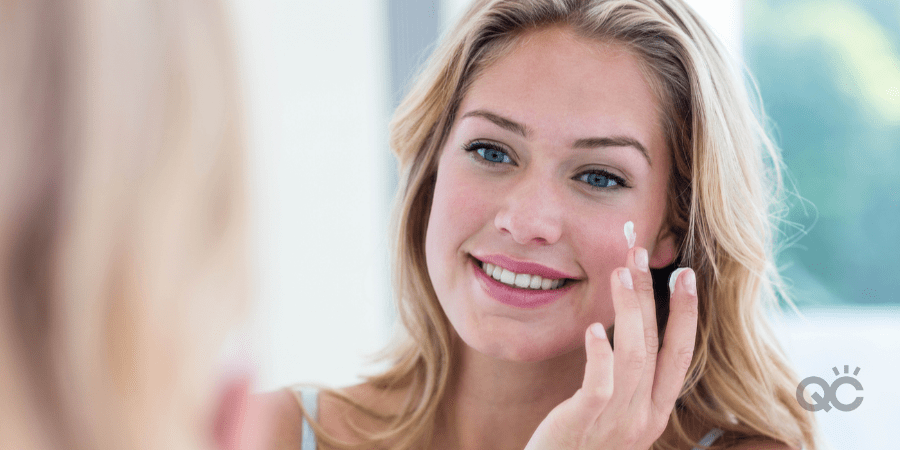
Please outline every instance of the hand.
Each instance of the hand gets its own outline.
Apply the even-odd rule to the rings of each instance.
[[[588,449],[592,450],[611,449],[648,449],[664,431],[681,389],[692,358],[697,327],[697,301],[695,276],[691,268],[679,272],[670,301],[670,312],[661,350],[659,346],[652,281],[647,264],[646,250],[636,246],[628,252],[626,268],[618,268],[611,274],[612,294],[615,312],[615,351],[611,347],[602,324],[595,323],[586,330],[587,363],[582,387],[570,398],[554,408],[539,426],[526,446],[526,450]],[[643,255],[641,267],[634,263],[636,254]]]

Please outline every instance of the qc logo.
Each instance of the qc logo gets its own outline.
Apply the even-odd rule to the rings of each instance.
[[[797,388],[796,395],[797,400],[801,407],[809,411],[815,412],[824,409],[827,413],[833,407],[845,412],[852,411],[859,407],[863,400],[863,396],[857,396],[855,400],[848,404],[844,404],[837,399],[836,393],[838,388],[844,384],[848,384],[854,387],[857,392],[863,391],[862,384],[854,377],[859,373],[860,369],[858,366],[853,373],[853,376],[847,375],[837,378],[833,383],[829,384],[823,378],[814,376],[803,379]],[[807,402],[803,395],[806,387],[813,384],[821,387],[824,393],[824,397],[817,392],[812,393],[810,397],[815,401],[815,405]],[[841,375],[837,367],[833,367],[834,375]],[[845,364],[844,369],[845,374],[849,374],[849,366]]]

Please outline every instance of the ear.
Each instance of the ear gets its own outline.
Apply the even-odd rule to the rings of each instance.
[[[649,258],[649,267],[656,269],[662,268],[672,264],[676,256],[675,235],[667,230],[661,233],[661,237],[657,239],[657,241],[652,253]]]
[[[262,450],[268,447],[271,428],[272,417],[270,409],[261,397],[251,394],[251,376],[244,374],[231,377],[222,384],[215,407],[212,434],[216,450]]]

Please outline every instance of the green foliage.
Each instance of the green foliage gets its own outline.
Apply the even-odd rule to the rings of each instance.
[[[749,0],[745,12],[745,55],[749,68],[757,79],[769,121],[776,123],[775,137],[783,152],[788,169],[800,194],[816,207],[804,212],[799,203],[793,206],[789,219],[811,229],[793,246],[783,251],[779,264],[787,267],[784,274],[793,281],[798,305],[820,305],[824,303],[900,304],[900,113],[900,3],[894,0],[828,1],[799,1]],[[796,230],[784,229],[787,234],[796,234]]]

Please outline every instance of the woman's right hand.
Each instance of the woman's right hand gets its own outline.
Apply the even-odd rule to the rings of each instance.
[[[628,251],[627,267],[615,269],[611,274],[612,294],[615,311],[615,350],[612,349],[602,325],[598,323],[591,325],[586,332],[587,363],[582,387],[570,398],[554,408],[539,426],[526,446],[526,450],[588,449],[593,450],[647,450],[663,432],[679,395],[692,359],[698,316],[695,273],[689,268],[677,273],[676,285],[670,299],[670,311],[662,348],[659,349],[655,303],[646,249],[636,247]]]

